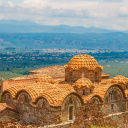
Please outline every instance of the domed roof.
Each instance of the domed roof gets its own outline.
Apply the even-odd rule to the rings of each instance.
[[[68,67],[70,67],[77,70],[78,69],[83,68],[81,67],[85,67],[90,70],[94,70],[97,66],[98,67],[102,69],[103,67],[99,65],[98,64],[96,60],[94,59],[95,58],[89,55],[81,54],[82,55],[77,55],[70,60],[67,66]]]
[[[94,87],[93,83],[87,78],[81,78],[79,79],[74,83],[73,87],[75,87],[79,88],[83,87],[87,88]]]
[[[117,76],[116,76],[110,81],[113,83],[120,83],[124,84],[128,83],[128,78],[124,77],[126,76],[119,75]]]

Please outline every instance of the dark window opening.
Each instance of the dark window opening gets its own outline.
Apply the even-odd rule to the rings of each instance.
[[[45,108],[45,102],[43,102],[43,108]]]
[[[85,89],[83,89],[83,95],[85,95]]]
[[[10,100],[10,96],[9,94],[9,98]]]
[[[115,110],[114,109],[114,104],[111,104],[111,111]]]
[[[73,107],[72,105],[69,109],[69,120],[73,120]]]
[[[70,98],[69,103],[72,104],[72,98]]]

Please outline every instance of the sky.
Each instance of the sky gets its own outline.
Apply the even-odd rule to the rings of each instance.
[[[0,0],[0,19],[15,20],[23,20],[32,21],[42,25],[60,25],[65,24],[63,25],[80,26],[89,27],[93,26],[101,28],[109,29],[122,30],[128,30],[128,0]]]

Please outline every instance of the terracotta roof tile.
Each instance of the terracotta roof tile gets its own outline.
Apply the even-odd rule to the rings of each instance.
[[[125,88],[125,87],[128,82],[128,78],[124,77],[126,76],[119,75],[114,77],[113,78],[111,81],[112,83],[116,83],[123,84],[122,87]]]
[[[102,70],[103,67],[99,65],[98,64],[96,60],[94,59],[95,58],[89,55],[81,54],[82,55],[77,55],[70,60],[67,66],[64,67],[71,67],[73,69],[77,70],[84,67],[88,69],[89,70],[93,70],[98,67],[99,68],[101,68]]]
[[[20,91],[24,91],[28,92],[28,93],[30,96],[33,102],[37,102],[36,101],[39,97],[43,97],[46,98],[51,106],[60,106],[63,101],[66,96],[72,93],[76,93],[72,86],[68,84],[53,84],[42,82],[36,82],[34,83],[26,86],[20,85],[14,86],[5,91],[4,91],[2,95],[4,95],[5,92],[10,92],[15,99],[16,97],[16,96]]]
[[[6,109],[10,109],[15,111],[17,110],[13,108],[6,103],[0,103],[0,112],[1,112]]]
[[[87,78],[81,78],[77,80],[73,85],[73,87],[81,88],[82,87],[89,88],[94,87],[93,83]]]
[[[64,66],[56,66],[58,65],[54,66],[43,68],[30,71],[30,73],[37,74],[47,74],[47,75],[52,77],[55,78],[60,77],[64,77],[65,75],[65,70]]]
[[[105,73],[103,73],[102,72],[101,77],[106,77],[104,76],[110,77],[110,75]]]

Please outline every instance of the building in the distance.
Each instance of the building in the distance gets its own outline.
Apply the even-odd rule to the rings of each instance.
[[[54,66],[30,71],[30,75],[21,77],[13,78],[10,80],[4,81],[2,87],[2,102],[0,105],[0,120],[2,120],[3,116],[7,119],[12,116],[16,118],[19,118],[28,122],[35,122],[42,117],[54,123],[52,120],[55,117],[60,116],[62,122],[70,121],[75,119],[76,110],[85,103],[89,100],[92,100],[94,103],[102,105],[103,112],[107,114],[118,112],[124,112],[128,110],[128,102],[127,98],[128,94],[128,78],[121,76],[117,76],[109,80],[109,75],[102,73],[103,67],[99,65],[95,59],[91,56],[82,54],[83,55],[78,55],[72,58],[67,65],[63,66]]]

